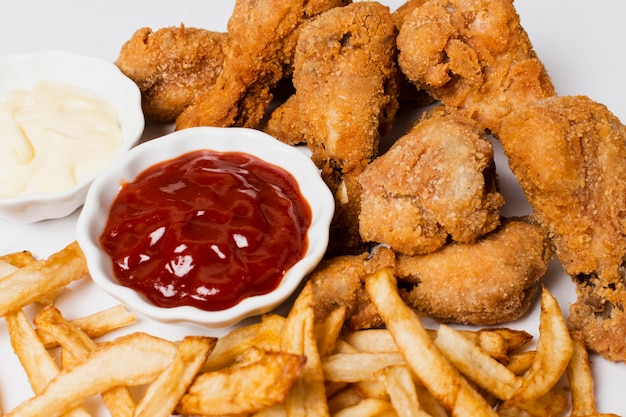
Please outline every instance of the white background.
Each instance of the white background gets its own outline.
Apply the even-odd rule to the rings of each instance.
[[[67,0],[45,1],[19,0],[0,5],[0,55],[50,49],[58,49],[88,54],[114,61],[123,43],[140,27],[147,26],[154,29],[182,24],[224,32],[234,4],[233,0],[125,0],[91,1]],[[626,48],[621,44],[626,37],[626,27],[622,21],[626,11],[626,4],[619,0],[516,0],[515,6],[539,56],[548,70],[560,95],[584,94],[608,106],[622,121],[626,121]],[[74,240],[74,227],[78,212],[64,219],[20,226],[0,220],[0,253],[29,249],[38,257],[45,257]],[[626,395],[622,392],[626,377],[626,365],[612,364],[594,356],[593,363],[600,412],[626,413]],[[6,412],[32,394],[13,354],[2,322],[0,326],[0,403]],[[59,301],[63,312],[69,317],[90,313],[116,303],[86,280],[71,286],[70,291]],[[528,213],[528,208],[501,155],[497,155],[496,163],[507,202],[503,212],[507,215]],[[573,298],[573,286],[554,261],[545,280],[558,299],[565,314]],[[189,332],[201,333],[205,329],[160,324],[140,317],[133,330],[144,330],[176,340]],[[526,317],[510,325],[536,334],[538,305]],[[145,137],[153,137],[164,132],[162,127],[148,126]],[[395,11],[402,1],[381,1]],[[104,415],[97,402],[93,402],[94,415]]]

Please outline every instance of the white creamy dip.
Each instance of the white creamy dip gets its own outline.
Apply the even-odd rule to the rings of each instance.
[[[112,161],[122,142],[122,134],[117,114],[112,105],[92,92],[68,84],[53,82],[42,82],[30,90],[15,90],[0,98],[0,198],[10,198],[29,193],[53,193],[68,190],[83,178],[103,168]]]

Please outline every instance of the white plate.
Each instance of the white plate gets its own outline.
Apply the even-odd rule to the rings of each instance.
[[[0,13],[0,55],[46,49],[60,49],[93,55],[112,60],[116,58],[122,44],[140,27],[149,26],[155,29],[184,23],[188,26],[195,26],[224,31],[235,0],[210,1],[202,0],[182,0],[176,3],[165,0],[150,0],[95,2],[84,2],[77,0],[59,0],[54,2],[39,1],[34,8],[31,2],[13,2]],[[622,22],[626,7],[622,0],[586,1],[556,0],[541,2],[530,0],[516,0],[515,5],[538,54],[546,66],[560,94],[585,94],[609,107],[622,121],[626,121],[626,49],[622,43],[626,36],[626,26]],[[38,257],[44,257],[59,249],[74,239],[75,214],[67,218],[28,225],[16,225],[0,221],[0,253],[29,249]],[[32,394],[27,381],[13,353],[2,321],[0,325],[0,404],[7,411]],[[609,363],[594,356],[593,361],[599,412],[626,413],[626,398],[621,391],[626,377],[626,365]],[[85,280],[71,286],[71,291],[60,300],[62,311],[71,318],[113,305],[115,301]],[[504,215],[528,213],[529,209],[500,154],[496,162],[507,202]],[[564,276],[557,263],[552,263],[547,280],[549,288],[559,299],[563,310],[567,312],[569,303],[574,299],[573,286],[568,277]],[[141,329],[160,336],[176,339],[190,332],[203,332],[199,327],[169,326],[141,318],[133,329]],[[537,305],[527,317],[510,325],[536,334],[538,310]],[[146,136],[151,137],[162,132],[159,127],[147,127]],[[403,0],[382,1],[394,10]],[[107,415],[96,402],[94,416]]]

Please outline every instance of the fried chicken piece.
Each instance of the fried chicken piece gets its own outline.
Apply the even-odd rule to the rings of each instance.
[[[238,126],[256,128],[265,114],[267,108],[273,97],[272,90],[279,81],[291,73],[295,46],[302,24],[324,11],[347,4],[350,0],[237,0],[228,23],[229,42],[222,70],[213,86],[203,94],[177,118],[176,129],[197,126]]]
[[[517,110],[503,120],[499,138],[511,167],[539,221],[549,232],[558,257],[566,273],[572,277],[577,286],[577,301],[570,306],[569,323],[573,329],[581,331],[589,348],[614,361],[626,361],[626,293],[623,263],[626,255],[626,140],[626,127],[603,105],[583,96],[564,96],[544,99]]]
[[[370,301],[364,286],[364,281],[367,276],[384,267],[393,267],[395,263],[395,254],[389,248],[380,247],[375,250],[371,256],[367,252],[357,255],[344,255],[325,260],[315,269],[310,278],[312,282],[314,297],[315,318],[321,320],[337,308],[344,305],[348,307],[346,326],[352,329],[374,328],[383,325],[383,321],[378,314],[376,308]]]
[[[445,112],[441,106],[430,112],[407,134],[396,141],[387,152],[379,157],[364,170],[359,179],[363,188],[359,225],[361,237],[366,241],[382,243],[403,254],[414,255],[432,252],[444,245],[449,238],[459,242],[472,242],[497,227],[500,219],[499,208],[505,201],[498,189],[492,145],[471,121]]]
[[[447,322],[481,325],[492,325],[517,319],[525,314],[538,292],[538,285],[545,275],[552,253],[546,233],[539,225],[519,219],[506,219],[498,229],[474,243],[450,243],[436,252],[425,255],[411,256],[399,255],[397,259],[396,274],[403,298],[407,304],[423,315]]]
[[[183,110],[194,102],[200,94],[214,84],[221,70],[224,59],[224,51],[228,38],[226,33],[216,32],[195,28],[181,27],[169,27],[154,31],[147,27],[137,30],[122,47],[116,64],[123,73],[135,82],[141,91],[143,112],[148,120],[159,122],[172,122],[181,114]]]
[[[441,101],[450,109],[476,121],[480,127],[496,133],[501,118],[512,110],[539,99],[555,95],[555,91],[548,73],[534,51],[511,0],[429,0],[405,17],[397,38],[399,53],[398,61],[401,69],[408,78],[435,98]]]
[[[395,62],[395,29],[389,8],[375,2],[357,2],[342,8],[336,8],[324,13],[303,28],[297,44],[294,60],[293,84],[297,92],[272,113],[266,131],[287,143],[306,143],[311,150],[313,159],[320,167],[332,160],[332,165],[343,173],[362,170],[377,153],[379,140],[391,127],[398,106],[397,97],[397,70]]]
[[[294,58],[293,84],[296,93],[273,112],[265,130],[270,134],[289,144],[306,143],[312,153],[312,159],[321,170],[323,178],[336,197],[336,214],[331,227],[331,239],[329,252],[333,255],[359,253],[366,249],[358,233],[358,218],[360,195],[358,175],[377,154],[380,138],[390,130],[398,107],[397,94],[398,73],[396,64],[395,29],[389,8],[375,2],[358,2],[323,13],[303,28],[299,37]]]

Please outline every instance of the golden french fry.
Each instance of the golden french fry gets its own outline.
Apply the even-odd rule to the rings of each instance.
[[[187,336],[178,344],[176,354],[172,362],[159,376],[155,381],[151,383],[142,399],[136,406],[134,417],[170,417],[180,399],[191,384],[215,344],[216,339],[197,336]]]
[[[18,268],[20,268],[26,265],[35,261],[36,259],[30,251],[25,250],[25,251],[16,252],[0,255],[0,261],[8,263]],[[1,272],[0,276],[2,276]]]
[[[334,348],[341,332],[344,324],[348,309],[347,306],[341,306],[334,310],[321,322],[315,326],[317,343],[319,354],[322,357],[327,356]]]
[[[501,399],[505,400],[511,397],[522,385],[522,380],[502,364],[483,351],[475,344],[468,340],[465,336],[446,325],[442,324],[439,328],[434,343],[448,360],[465,376],[483,389]]]
[[[398,352],[398,348],[393,338],[387,329],[369,329],[365,330],[361,330],[348,333],[342,338],[359,351],[364,352],[369,352],[374,353],[379,352]]]
[[[399,417],[430,417],[429,413],[423,410],[418,398],[417,390],[412,378],[410,370],[405,366],[391,366],[384,369],[380,374],[389,396],[392,405]]]
[[[24,313],[21,310],[14,313],[11,313],[6,316],[8,330],[12,346],[22,365],[27,375],[32,388],[35,393],[40,393],[54,376],[58,374],[59,370],[54,360],[43,345],[39,340]],[[85,417],[90,415],[84,408],[79,406],[65,413],[64,416],[79,417]]]
[[[550,391],[540,397],[514,403],[510,403],[506,402],[500,406],[499,413],[504,416],[515,416],[526,415],[534,417],[554,417],[561,416],[568,405],[566,398],[562,395],[553,391]]]
[[[366,282],[366,289],[371,299],[393,337],[400,351],[411,368],[432,394],[455,416],[497,416],[496,412],[489,405],[445,358],[434,345],[431,337],[423,326],[419,318],[411,308],[406,305],[398,294],[397,283],[390,268],[384,268],[367,277]]]
[[[64,351],[77,360],[82,359],[97,347],[95,342],[91,338],[72,323],[65,320],[60,311],[54,306],[47,306],[39,312],[34,321],[40,330],[40,334],[47,334],[61,345]],[[116,386],[102,393],[102,397],[105,404],[111,413],[112,417],[124,417],[131,416],[135,408],[135,403],[131,395],[124,386]]]
[[[266,408],[257,412],[251,415],[253,416],[250,417],[287,417],[287,415],[283,405],[279,404],[274,406]]]
[[[349,385],[343,389],[344,390],[339,391],[331,397],[329,397],[328,402],[329,411],[332,416],[336,415],[337,412],[343,409],[353,406],[362,400],[363,398],[357,390],[351,385]]]
[[[176,348],[174,344],[165,340],[143,333],[135,333],[118,338],[114,341],[101,344],[82,361],[72,369],[65,369],[55,376],[40,394],[30,398],[19,405],[6,416],[15,417],[38,417],[42,416],[55,417],[80,404],[89,397],[103,392],[120,385],[136,386],[148,383],[154,380],[171,362],[176,352]]]
[[[566,370],[574,349],[572,340],[567,325],[557,301],[550,293],[548,289],[544,287],[542,292],[539,331],[536,352],[530,369],[523,377],[523,382],[520,388],[509,400],[514,404],[518,401],[522,402],[539,398],[546,394],[558,381]]]
[[[572,407],[570,417],[620,417],[614,414],[610,414],[598,413],[596,406],[594,388],[594,383],[589,364],[589,358],[588,353],[581,335],[577,333],[572,334],[574,350],[567,369],[567,373],[572,402]]]
[[[324,417],[329,416],[328,406],[326,401],[325,382],[316,338],[314,322],[313,295],[311,281],[308,281],[294,303],[286,319],[281,335],[281,349],[286,352],[305,356],[307,360],[303,371],[290,390],[285,401],[285,408],[288,415],[293,416]]]
[[[337,412],[333,417],[351,417],[356,416],[363,417],[386,416],[391,416],[396,415],[392,406],[389,402],[377,399],[364,399],[352,406]]]
[[[91,339],[97,338],[114,330],[127,326],[136,322],[136,314],[123,305],[119,304],[110,308],[96,312],[90,315],[74,319],[69,321],[71,324],[79,329]],[[37,333],[42,342],[48,349],[53,348],[58,346],[58,342],[48,333],[38,328]]]
[[[220,370],[199,374],[180,401],[177,410],[181,414],[199,414],[205,416],[215,416],[250,413],[254,413],[282,402],[298,377],[302,373],[306,359],[304,356],[280,352],[265,352],[258,361],[241,366],[233,366]]]
[[[326,380],[334,382],[354,382],[371,380],[375,379],[375,374],[388,366],[399,366],[406,365],[405,359],[400,352],[390,353],[380,353],[358,352],[356,353],[340,353],[331,355],[322,359],[322,367],[324,374]]]
[[[1,261],[0,259],[0,279],[12,273],[18,269],[20,268],[6,261]]]
[[[44,260],[34,261],[23,267],[0,279],[0,316],[16,311],[58,288],[63,287],[71,282],[85,277],[88,273],[85,258],[77,242],[73,242]]]
[[[506,367],[512,372],[516,375],[521,375],[525,373],[529,370],[533,363],[536,352],[534,351],[527,351],[510,355]]]
[[[233,364],[242,353],[254,346],[262,350],[269,351],[276,351],[280,349],[280,342],[281,338],[280,333],[286,318],[274,314],[263,316],[261,322],[234,329],[229,333],[219,338],[214,349],[203,367],[203,372],[220,369]]]

